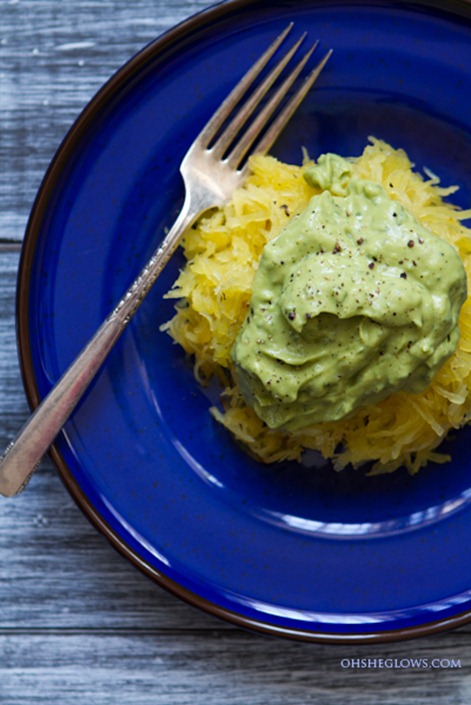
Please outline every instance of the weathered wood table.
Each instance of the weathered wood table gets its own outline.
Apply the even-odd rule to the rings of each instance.
[[[136,705],[143,703],[181,705],[214,704],[253,705],[357,704],[408,705],[434,704],[465,705],[471,702],[471,625],[453,632],[401,644],[352,647],[313,645],[270,639],[246,633],[187,606],[148,580],[122,558],[94,530],[67,494],[49,461],[45,460],[21,497],[0,500],[0,704],[7,705],[51,704]],[[0,0],[0,444],[3,448],[28,415],[17,359],[14,319],[16,272],[27,217],[44,171],[68,127],[99,87],[133,54],[165,30],[208,5],[207,0]],[[408,668],[345,668],[346,659],[401,658]],[[444,659],[444,667],[432,670],[412,666],[410,659]]]

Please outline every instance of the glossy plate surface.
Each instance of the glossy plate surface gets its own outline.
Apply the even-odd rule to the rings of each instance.
[[[91,520],[120,551],[160,584],[207,611],[259,631],[316,641],[364,641],[408,638],[463,623],[471,617],[471,489],[470,430],[463,430],[448,441],[454,461],[445,467],[430,467],[412,479],[404,472],[368,480],[359,472],[334,473],[327,462],[311,469],[294,463],[265,468],[248,458],[210,417],[208,394],[197,386],[189,360],[158,327],[172,316],[172,303],[162,298],[183,262],[178,254],[158,281],[51,451],[65,485]],[[319,54],[331,46],[335,53],[314,89],[272,152],[284,160],[300,162],[302,145],[314,156],[328,150],[347,155],[359,154],[371,134],[406,149],[418,168],[427,167],[461,189],[455,200],[462,206],[471,204],[471,6],[465,2],[287,0],[267,2],[234,1],[194,17],[143,50],[109,81],[80,117],[60,148],[43,182],[29,223],[20,268],[18,307],[20,350],[25,384],[31,404],[35,407],[101,322],[150,255],[179,210],[183,195],[178,166],[184,153],[209,116],[261,51],[293,19],[296,37],[305,30],[322,41]]]

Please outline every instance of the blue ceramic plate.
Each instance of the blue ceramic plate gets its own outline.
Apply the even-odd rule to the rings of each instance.
[[[361,472],[335,473],[327,462],[314,469],[287,463],[266,468],[246,456],[208,413],[209,401],[194,379],[191,363],[158,327],[172,316],[172,303],[162,298],[183,262],[177,254],[151,292],[51,452],[64,483],[90,519],[121,552],[156,581],[189,602],[240,625],[264,632],[315,641],[364,641],[408,638],[465,623],[471,617],[471,470],[469,429],[455,434],[447,444],[454,461],[445,467],[429,467],[414,478],[400,471],[390,476],[366,479]],[[317,85],[273,150],[281,159],[300,162],[302,145],[313,155],[330,150],[346,155],[359,154],[371,134],[405,148],[419,168],[427,167],[461,188],[456,201],[463,206],[471,204],[471,6],[465,1],[327,0],[234,1],[200,14],[143,49],[107,83],[72,127],[46,175],[31,216],[22,257],[19,284],[19,334],[24,380],[32,407],[36,406],[131,282],[177,214],[184,194],[177,166],[203,124],[255,58],[292,19],[296,36],[305,30],[335,52]]]

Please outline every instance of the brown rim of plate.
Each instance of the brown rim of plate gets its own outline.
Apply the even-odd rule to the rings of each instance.
[[[41,401],[34,376],[29,336],[29,325],[28,300],[30,276],[33,264],[37,240],[43,217],[47,210],[51,193],[76,145],[94,118],[119,90],[123,83],[127,81],[147,63],[173,47],[187,32],[191,32],[234,10],[252,4],[251,0],[228,0],[204,10],[180,23],[147,45],[119,69],[103,86],[87,105],[71,127],[56,152],[46,172],[35,200],[27,226],[19,266],[16,304],[17,332],[20,366],[26,394],[30,406],[33,411]],[[282,637],[305,642],[343,644],[385,643],[419,638],[458,628],[471,621],[471,610],[452,617],[402,629],[365,633],[328,633],[282,627],[247,617],[223,608],[188,590],[156,569],[130,548],[102,517],[79,487],[57,447],[53,445],[50,449],[49,455],[64,485],[78,506],[96,529],[107,538],[111,545],[141,571],[166,590],[193,606],[232,624],[261,634]],[[471,0],[415,0],[416,3],[471,17]]]

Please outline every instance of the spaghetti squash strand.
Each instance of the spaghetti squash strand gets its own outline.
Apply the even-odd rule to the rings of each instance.
[[[372,462],[371,474],[391,472],[404,465],[413,474],[429,462],[445,462],[449,457],[437,452],[437,447],[450,429],[460,427],[469,422],[471,415],[471,297],[463,305],[460,316],[460,340],[456,351],[441,368],[428,388],[420,394],[395,393],[376,405],[360,409],[348,418],[333,422],[316,424],[292,433],[269,430],[246,404],[231,377],[230,351],[247,312],[253,278],[265,244],[279,233],[290,218],[302,211],[317,190],[307,184],[303,177],[304,167],[284,164],[269,156],[256,155],[250,162],[252,172],[243,188],[236,192],[231,203],[205,217],[184,236],[183,247],[187,263],[167,296],[178,300],[175,317],[163,327],[195,360],[195,373],[201,382],[214,375],[225,384],[223,409],[212,409],[213,416],[228,429],[250,454],[267,463],[288,459],[300,460],[306,448],[319,451],[339,469],[349,464],[357,466]],[[391,199],[398,201],[429,229],[455,247],[464,263],[471,289],[471,233],[461,221],[471,217],[471,210],[461,211],[444,200],[457,188],[440,186],[438,177],[428,171],[425,178],[413,171],[411,162],[404,151],[372,138],[362,155],[351,162],[354,176],[381,184]]]

